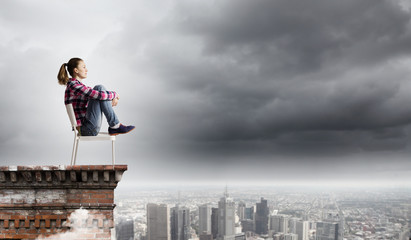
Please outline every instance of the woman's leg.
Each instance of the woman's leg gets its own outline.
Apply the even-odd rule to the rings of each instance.
[[[88,103],[86,118],[84,123],[82,127],[82,135],[97,135],[100,130],[102,121],[102,114],[104,114],[107,120],[109,126],[112,127],[119,123],[119,121],[113,109],[110,101],[105,101],[90,99]],[[103,85],[98,85],[93,88],[99,91],[104,91],[106,90]],[[84,132],[83,130],[84,127]]]

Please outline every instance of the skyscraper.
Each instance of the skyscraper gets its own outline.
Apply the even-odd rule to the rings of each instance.
[[[187,240],[191,238],[190,229],[190,222],[189,209],[185,207],[182,207],[177,204],[176,206],[171,209],[171,240]]]
[[[293,218],[289,220],[289,232],[298,235],[298,240],[309,240],[309,223],[308,221],[304,221],[300,219],[296,218]]]
[[[254,234],[255,230],[255,224],[254,220],[248,219],[243,219],[245,220],[241,220],[242,232],[246,233],[247,232],[253,232]]]
[[[133,219],[130,219],[120,218],[115,228],[116,230],[116,239],[119,240],[133,240],[134,238],[134,223]]]
[[[288,233],[288,226],[289,216],[280,214],[278,215],[271,215],[270,218],[270,230],[271,230],[276,233],[277,232]]]
[[[205,232],[207,233],[211,233],[211,209],[210,205],[206,204],[199,206],[199,234],[201,234]]]
[[[256,233],[259,234],[267,234],[268,232],[268,219],[269,211],[267,202],[268,201],[263,198],[261,198],[261,202],[256,204],[255,224]]]
[[[218,233],[217,235],[218,239],[234,239],[235,237],[235,203],[234,203],[232,198],[229,197],[227,190],[226,191],[223,198],[222,197],[218,203]]]
[[[334,222],[317,222],[316,225],[316,240],[338,240],[339,232],[339,224]]]
[[[298,236],[298,240],[309,240],[309,222],[307,221],[303,221],[299,220],[301,221],[297,221],[296,226],[296,232],[295,232]]]
[[[250,219],[254,220],[255,209],[254,206],[250,206],[252,207],[246,207],[245,210],[245,219]]]
[[[296,240],[298,239],[298,235],[297,234],[289,233],[288,234],[284,234],[284,240]]]
[[[212,208],[211,213],[211,232],[214,240],[215,238],[216,240],[218,233],[218,208]]]
[[[147,206],[147,240],[170,240],[170,218],[169,209],[166,204],[158,204],[148,203]]]
[[[246,204],[243,202],[239,202],[237,209],[238,217],[239,215],[239,220],[243,220],[246,219],[245,214]]]

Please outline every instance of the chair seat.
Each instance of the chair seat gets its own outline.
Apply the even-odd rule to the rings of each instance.
[[[84,141],[93,141],[106,140],[110,140],[115,141],[115,138],[117,137],[109,135],[107,132],[101,132],[96,136],[78,136],[79,140]]]
[[[76,165],[76,161],[78,146],[80,141],[88,141],[111,140],[112,150],[112,163],[114,166],[115,162],[115,141],[116,137],[114,136],[109,135],[108,132],[101,132],[96,136],[79,136],[77,126],[77,122],[72,104],[67,104],[66,107],[67,113],[69,117],[73,132],[74,132],[74,139],[72,155],[71,161],[71,165]]]

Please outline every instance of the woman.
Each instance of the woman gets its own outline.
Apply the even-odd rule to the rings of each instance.
[[[62,64],[57,77],[59,84],[66,85],[65,98],[65,104],[72,104],[79,129],[79,133],[83,136],[96,136],[100,130],[102,119],[102,114],[104,114],[109,125],[108,131],[110,135],[115,135],[127,133],[134,130],[135,126],[127,126],[120,124],[119,120],[114,112],[113,107],[118,104],[119,96],[115,91],[107,91],[102,85],[98,85],[93,88],[86,86],[82,82],[87,76],[88,71],[83,60],[79,58],[71,58],[68,63]],[[68,77],[67,70],[71,77],[71,78]]]

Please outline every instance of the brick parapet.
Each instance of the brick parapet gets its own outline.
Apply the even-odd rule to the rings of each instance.
[[[34,189],[39,188],[43,189],[48,188],[52,188],[56,189],[60,188],[64,189],[73,188],[100,188],[114,189],[119,181],[121,180],[123,174],[127,169],[127,165],[94,165],[88,166],[78,165],[70,166],[60,165],[58,166],[4,166],[0,167],[0,189],[14,188],[12,189],[23,188]]]
[[[126,165],[113,165],[61,166],[10,166],[0,167],[0,238],[17,239],[32,239],[49,236],[69,230],[66,224],[68,218],[76,209],[83,208],[90,212],[88,223],[89,231],[85,234],[86,238],[93,238],[110,239],[110,231],[114,226],[113,218],[114,200],[114,191],[123,174],[127,169]]]

